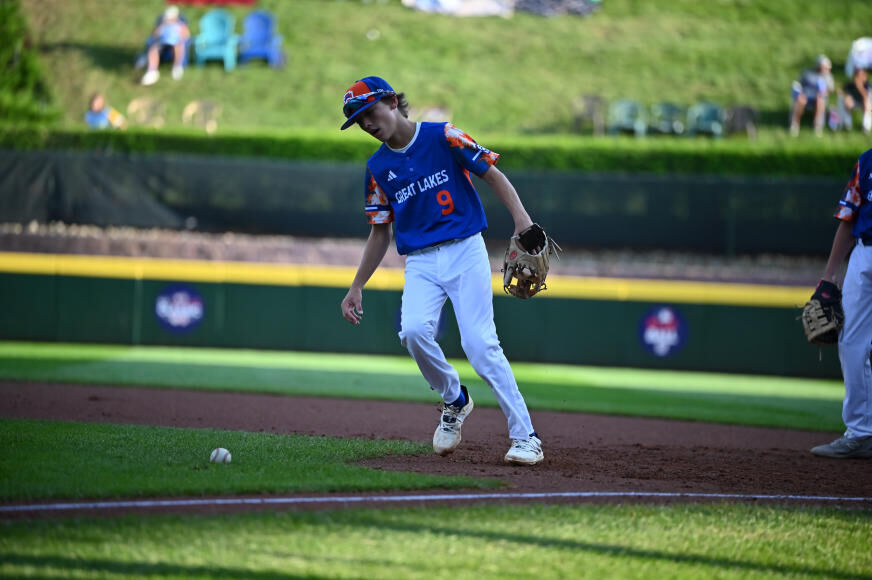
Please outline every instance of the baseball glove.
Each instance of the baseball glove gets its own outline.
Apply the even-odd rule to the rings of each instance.
[[[518,298],[527,299],[546,289],[545,281],[549,270],[549,260],[552,255],[556,256],[560,248],[546,233],[542,227],[534,223],[519,234],[511,238],[506,252],[502,271],[504,275],[504,291]]]
[[[803,307],[801,318],[805,334],[809,343],[822,344],[834,344],[838,342],[839,332],[844,322],[844,315],[841,303],[841,293],[838,287],[830,281],[821,280],[811,298]]]

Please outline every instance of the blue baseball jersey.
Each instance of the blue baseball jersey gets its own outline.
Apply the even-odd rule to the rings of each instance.
[[[872,235],[872,148],[861,155],[855,165],[852,176],[845,189],[835,215],[837,219],[853,223],[852,230],[855,237],[869,239]]]
[[[365,187],[365,210],[370,224],[394,223],[395,237],[398,253],[405,254],[449,240],[466,238],[487,229],[487,222],[480,198],[471,180],[470,172],[481,176],[498,161],[499,155],[479,145],[468,135],[449,123],[425,123],[418,123],[415,135],[409,145],[401,150],[393,150],[384,143],[367,163]]]

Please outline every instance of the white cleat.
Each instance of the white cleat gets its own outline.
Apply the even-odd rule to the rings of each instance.
[[[160,76],[158,70],[148,70],[143,76],[141,80],[141,84],[145,86],[149,86],[155,84],[158,80]]]
[[[532,436],[527,439],[519,439],[513,440],[513,443],[505,457],[506,462],[519,465],[534,465],[543,461],[544,455],[542,448],[541,441],[537,436]]]
[[[461,432],[462,424],[465,419],[474,408],[474,404],[465,387],[460,386],[467,398],[467,404],[461,408],[443,404],[443,410],[440,422],[435,431],[433,439],[433,448],[435,453],[441,456],[447,455],[453,452],[461,442]]]

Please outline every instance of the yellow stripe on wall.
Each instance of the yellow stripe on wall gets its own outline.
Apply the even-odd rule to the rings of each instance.
[[[806,303],[814,289],[785,286],[687,281],[568,277],[555,276],[548,278],[548,289],[545,294],[553,297],[646,302],[685,303],[775,307],[797,307]],[[502,281],[498,285],[502,291]]]
[[[0,252],[0,272],[13,274],[54,275],[127,279],[161,280],[183,282],[235,283],[294,286],[349,287],[356,271],[356,267],[239,262],[181,260],[166,259]],[[813,289],[783,286],[682,281],[579,277],[552,275],[548,280],[548,290],[536,297],[648,302],[683,303],[793,308],[805,303]],[[401,290],[403,285],[403,270],[395,268],[379,268],[368,283],[366,288],[384,290]],[[492,282],[495,294],[503,295],[502,276],[495,273]]]
[[[184,260],[146,258],[20,253],[0,253],[0,272],[24,274],[76,276],[127,279],[163,280],[185,282],[227,282],[272,285],[345,287],[351,285],[356,269],[350,267],[294,265],[266,263]],[[389,289],[402,288],[403,275],[401,270],[384,268],[377,271],[368,285],[376,289]]]

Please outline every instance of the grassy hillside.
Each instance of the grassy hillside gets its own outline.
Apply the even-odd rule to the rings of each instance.
[[[259,0],[258,6],[276,13],[290,62],[283,70],[272,70],[258,63],[226,74],[218,63],[188,70],[183,80],[174,83],[166,73],[155,87],[140,87],[133,65],[154,20],[166,4],[161,0],[20,0],[33,42],[37,45],[50,88],[63,111],[62,126],[80,126],[89,93],[100,89],[119,110],[136,97],[152,95],[167,105],[167,128],[180,127],[182,107],[191,100],[209,98],[224,106],[218,130],[272,132],[305,127],[336,131],[341,121],[341,96],[351,82],[370,73],[384,76],[399,90],[405,90],[413,106],[447,108],[453,121],[476,135],[566,132],[571,130],[574,98],[584,93],[598,93],[607,99],[634,98],[646,103],[668,100],[686,104],[709,99],[725,105],[748,104],[759,108],[771,129],[760,140],[784,139],[791,81],[823,51],[833,59],[838,82],[852,40],[867,33],[867,24],[872,18],[872,3],[849,0],[604,0],[602,11],[591,17],[544,18],[521,12],[510,18],[459,18],[421,13],[401,6],[400,0],[362,2],[358,0]],[[207,8],[187,5],[182,11],[195,25]],[[858,133],[831,137],[862,145],[866,140]],[[240,19],[251,9],[238,7],[231,9]]]

